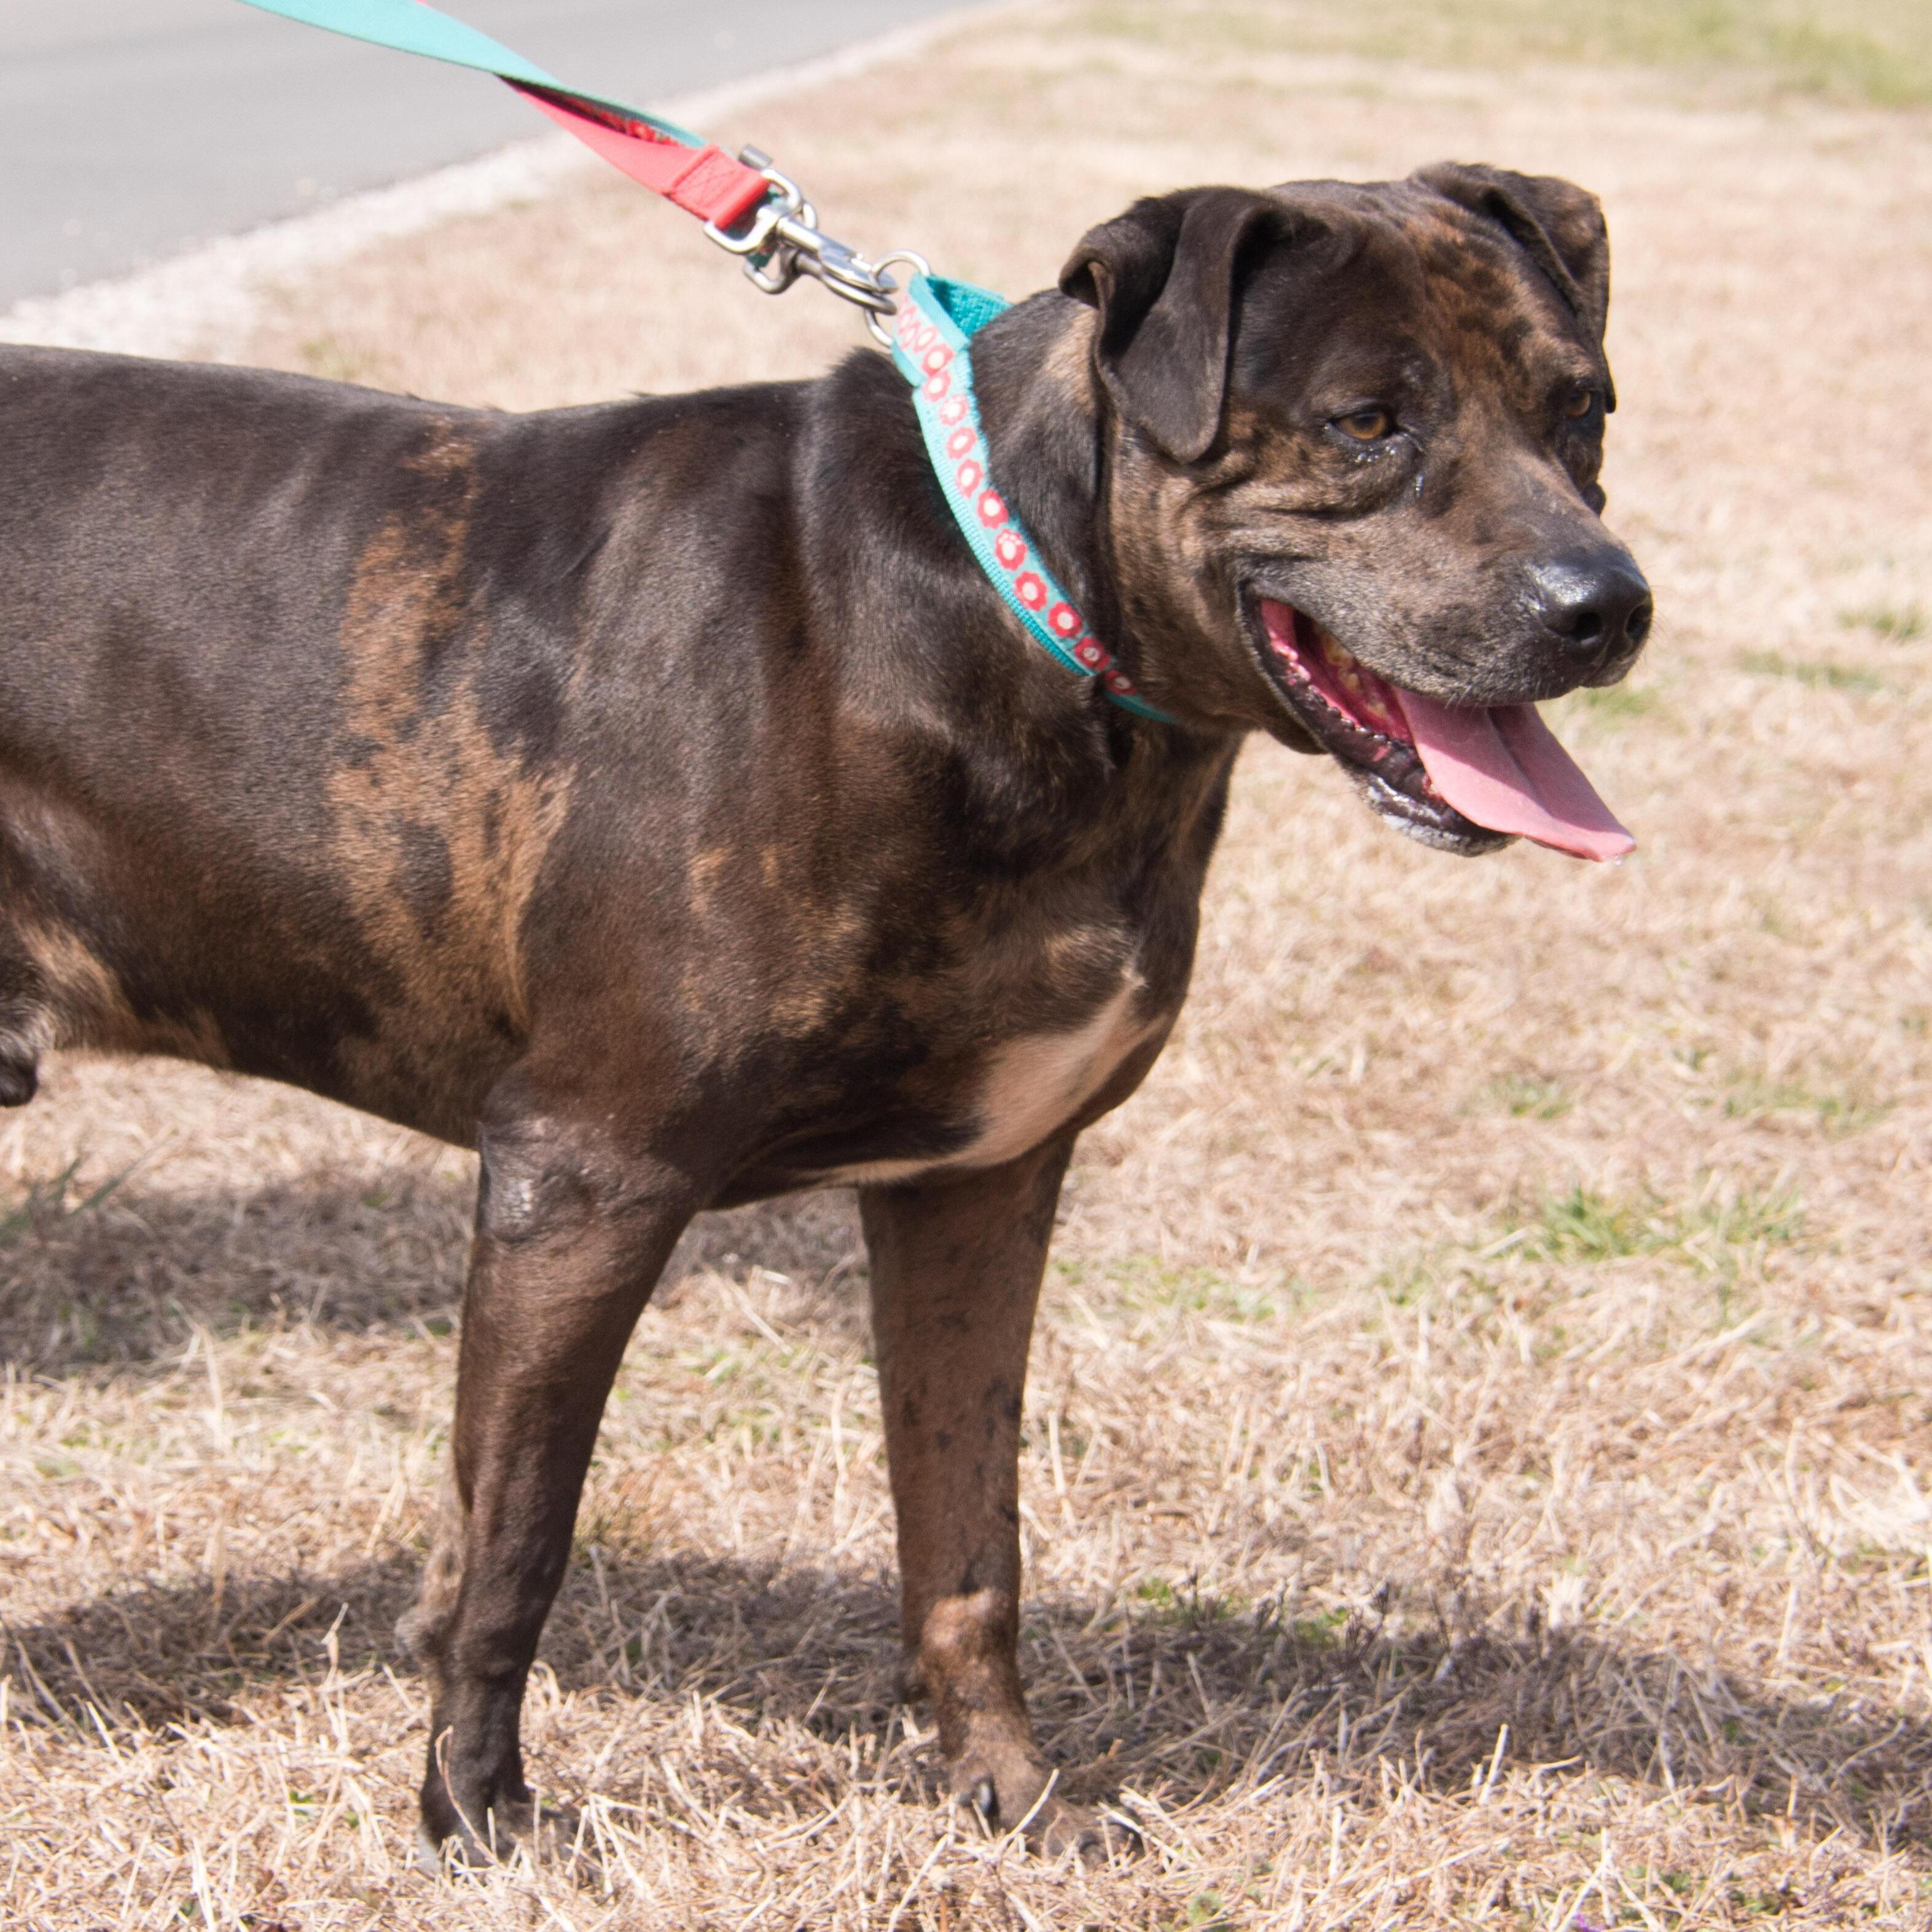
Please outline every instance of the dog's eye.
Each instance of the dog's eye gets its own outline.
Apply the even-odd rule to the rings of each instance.
[[[1389,411],[1376,406],[1358,410],[1334,419],[1334,426],[1350,438],[1365,443],[1378,440],[1389,436],[1395,427],[1394,418]]]
[[[1596,390],[1586,386],[1580,386],[1568,392],[1563,402],[1563,414],[1572,421],[1580,420],[1590,415],[1597,406],[1598,397]]]

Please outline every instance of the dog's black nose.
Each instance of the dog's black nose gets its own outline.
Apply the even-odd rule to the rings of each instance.
[[[1530,569],[1532,608],[1542,625],[1570,658],[1595,668],[1640,647],[1651,625],[1654,607],[1649,586],[1626,553],[1611,547],[1594,546],[1562,554]]]

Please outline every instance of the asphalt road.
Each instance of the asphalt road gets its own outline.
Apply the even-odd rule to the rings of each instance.
[[[168,257],[195,244],[544,131],[549,123],[491,77],[341,39],[227,0],[0,0],[0,308]],[[958,5],[960,0],[456,0],[446,8],[573,84],[644,104],[806,58]]]

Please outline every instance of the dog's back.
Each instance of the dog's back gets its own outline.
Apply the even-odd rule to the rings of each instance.
[[[555,630],[520,636],[488,616],[491,576],[530,560],[506,550],[501,529],[481,544],[475,526],[521,514],[507,548],[540,550],[553,523],[544,492],[508,491],[500,473],[528,459],[514,450],[512,420],[298,377],[27,348],[0,350],[0,1082],[23,1099],[40,1053],[56,1043],[165,1051],[287,1079],[464,1139],[481,1095],[514,1052],[520,1022],[517,914],[555,827],[563,796],[533,741],[558,711]],[[527,602],[568,598],[567,571],[525,571],[518,593]],[[578,436],[597,434],[596,412],[578,412]]]

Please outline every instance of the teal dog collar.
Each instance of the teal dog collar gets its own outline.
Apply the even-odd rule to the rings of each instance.
[[[898,309],[892,339],[893,361],[912,386],[919,423],[942,493],[979,566],[1030,635],[1054,658],[1078,676],[1098,679],[1105,695],[1117,705],[1144,718],[1171,724],[1174,719],[1142,698],[1058,581],[989,473],[989,455],[974,388],[969,344],[971,336],[1009,306],[1001,297],[974,285],[920,273],[914,276]]]

